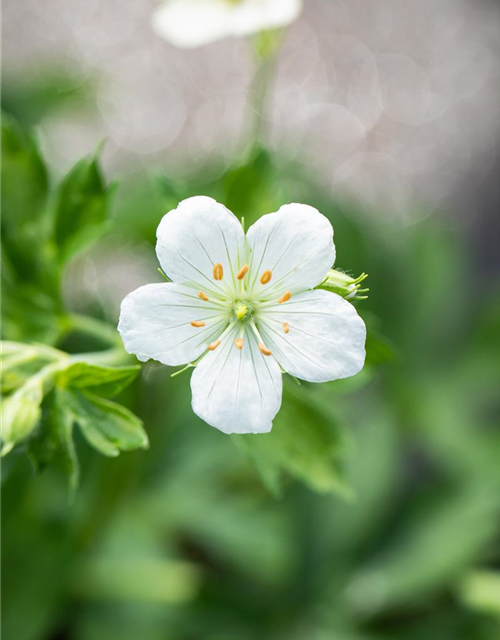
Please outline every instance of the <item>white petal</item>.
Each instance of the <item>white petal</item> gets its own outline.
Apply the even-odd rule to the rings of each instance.
[[[240,222],[229,210],[211,198],[200,196],[183,200],[176,209],[166,214],[161,221],[157,231],[157,241],[156,252],[162,268],[172,281],[198,287],[210,297],[210,293],[217,295],[224,296],[235,287],[236,275],[246,259],[246,243],[244,233]],[[217,282],[213,276],[213,266],[218,263],[223,266],[223,279]]]
[[[211,0],[204,2],[197,0],[170,0],[156,9],[152,16],[152,25],[156,32],[169,43],[181,48],[193,48],[208,44],[226,37],[228,33],[228,17],[231,11],[231,4],[222,0]]]
[[[118,329],[123,340],[126,351],[136,355],[139,360],[145,361],[152,358],[164,364],[174,366],[194,361],[206,350],[207,346],[221,335],[228,322],[228,313],[222,306],[201,300],[192,289],[172,283],[146,285],[128,294],[122,303]],[[191,327],[191,321],[204,321],[205,327]]]
[[[260,31],[273,28],[284,27],[295,21],[300,14],[302,9],[302,4],[301,0],[242,0],[239,2],[233,3],[234,9],[231,15],[229,27],[232,35],[236,36],[241,35],[246,35]]]
[[[300,204],[290,204],[281,207],[278,212],[266,215],[259,219],[248,231],[247,238],[251,253],[250,262],[251,267],[248,282],[254,289],[253,293],[263,299],[278,299],[288,290],[293,293],[318,285],[324,277],[335,260],[335,250],[333,242],[333,229],[328,219],[312,207]],[[263,272],[270,270],[273,276],[268,284],[263,285],[259,282]]]
[[[255,336],[248,330],[245,336],[243,349],[239,350],[234,345],[234,339],[238,336],[239,328],[235,327],[224,338],[221,345],[215,350],[207,354],[196,368],[191,378],[192,404],[194,412],[207,423],[226,433],[262,433],[270,431],[273,419],[281,406],[282,382],[280,369],[274,358],[262,355],[258,348]]]
[[[365,356],[366,327],[352,305],[336,294],[322,290],[302,292],[287,302],[271,306],[259,314],[258,326],[266,345],[272,352],[282,367],[293,376],[311,382],[324,382],[354,375],[363,368]],[[288,323],[289,331],[285,334],[283,324]]]
[[[302,10],[302,0],[241,0],[237,3],[232,0],[168,0],[153,13],[152,24],[157,33],[173,45],[184,48],[191,48],[205,45],[230,36],[242,36],[268,29],[283,27],[293,22]]]

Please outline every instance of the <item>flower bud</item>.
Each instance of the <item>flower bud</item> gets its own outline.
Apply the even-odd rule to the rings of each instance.
[[[3,444],[2,453],[7,453],[18,442],[25,439],[34,429],[37,425],[41,416],[41,405],[43,398],[43,380],[34,376],[28,382],[9,397],[3,401],[2,412],[2,440]]]
[[[358,278],[354,278],[343,272],[338,270],[330,269],[325,278],[319,287],[333,292],[348,300],[359,299],[365,299],[369,296],[359,294],[365,293],[369,291],[368,287],[361,290],[360,285],[369,275],[363,272]]]

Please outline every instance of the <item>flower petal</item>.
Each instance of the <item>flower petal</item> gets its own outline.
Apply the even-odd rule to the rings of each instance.
[[[312,207],[300,204],[290,204],[281,207],[278,212],[266,215],[259,219],[248,231],[247,238],[251,254],[249,286],[253,287],[253,293],[265,299],[279,298],[286,291],[293,293],[315,286],[320,283],[335,260],[335,250],[333,242],[333,229],[328,219]],[[261,284],[260,279],[264,271],[271,271],[272,277],[268,284]]]
[[[354,375],[360,371],[364,365],[365,353],[366,327],[353,306],[336,294],[322,290],[304,292],[293,297],[287,302],[270,306],[259,313],[258,326],[266,344],[283,368],[292,375],[309,382],[324,382]],[[283,330],[286,322],[288,333]]]
[[[180,48],[193,48],[205,45],[226,37],[228,29],[227,23],[231,10],[231,3],[219,0],[204,2],[197,0],[171,0],[160,5],[152,14],[152,25],[156,32],[169,43]]]
[[[194,371],[191,380],[193,411],[207,423],[225,433],[262,433],[270,431],[273,419],[281,406],[282,380],[279,366],[274,358],[265,356],[259,351],[256,338],[250,330],[245,333],[243,350],[234,347],[234,340],[239,334],[239,328],[235,327],[227,333],[220,346],[206,355]]]
[[[228,209],[211,198],[199,196],[182,201],[177,208],[166,214],[161,221],[157,231],[157,241],[156,252],[163,270],[175,282],[198,287],[209,295],[212,293],[217,296],[225,295],[236,286],[236,276],[245,259],[245,236],[240,222]],[[222,264],[223,272],[222,280],[214,280],[214,264]]]
[[[174,366],[194,361],[205,351],[208,345],[220,336],[228,323],[228,312],[224,307],[213,302],[201,300],[191,288],[172,283],[162,283],[145,285],[128,294],[122,302],[118,330],[121,335],[126,351],[136,355],[141,362],[152,358],[168,365]],[[191,326],[192,321],[204,322],[205,326],[195,327]]]
[[[241,0],[238,2],[233,2],[233,10],[230,16],[230,20],[228,24],[229,35],[238,36],[246,35],[260,31],[287,26],[297,19],[301,12],[302,8],[302,4],[301,0]]]
[[[182,48],[192,48],[208,44],[227,37],[248,35],[262,30],[283,27],[294,21],[302,11],[302,0],[240,0],[236,2],[228,0],[168,0],[153,12],[152,25],[159,35],[172,44]]]

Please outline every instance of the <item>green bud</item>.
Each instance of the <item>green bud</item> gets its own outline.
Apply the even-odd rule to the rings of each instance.
[[[8,453],[16,443],[25,439],[36,428],[41,416],[41,405],[43,398],[43,380],[39,377],[33,376],[30,380],[9,397],[4,399],[2,407],[2,454]]]
[[[365,299],[369,296],[359,294],[365,293],[369,291],[368,287],[361,290],[360,285],[369,275],[363,272],[359,277],[355,278],[341,271],[332,269],[328,271],[328,272],[324,280],[319,286],[319,288],[328,290],[338,294],[347,300],[360,299]]]

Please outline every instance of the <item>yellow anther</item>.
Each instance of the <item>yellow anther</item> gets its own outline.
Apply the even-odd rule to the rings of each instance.
[[[201,321],[191,321],[191,323],[190,323],[192,327],[201,327],[205,326],[205,322]]]
[[[247,264],[245,264],[239,271],[236,278],[240,280],[243,279],[245,275],[248,271],[249,269],[249,265]]]
[[[249,310],[247,305],[246,305],[242,303],[237,305],[235,312],[235,314],[238,320],[243,320],[247,315]]]
[[[285,334],[288,334],[289,332],[289,324],[288,322],[284,322],[283,325],[283,330]]]
[[[265,270],[267,271],[264,271],[260,279],[261,284],[265,285],[265,284],[269,283],[272,277],[272,272],[269,270]]]
[[[222,280],[223,276],[223,269],[222,264],[218,263],[216,263],[213,268],[213,275],[214,279],[218,281]]]
[[[216,349],[221,343],[222,342],[218,339],[207,346],[208,350],[212,351]]]
[[[271,354],[271,352],[262,342],[258,344],[258,347],[261,353],[266,356],[270,356]]]
[[[209,301],[209,299],[207,295],[202,291],[200,290],[198,293],[198,297],[205,301]]]
[[[278,300],[278,303],[283,303],[287,301],[291,298],[291,293],[290,291],[286,291],[284,295]]]
[[[236,338],[234,342],[235,347],[236,347],[241,350],[243,348],[244,342],[243,338]]]

